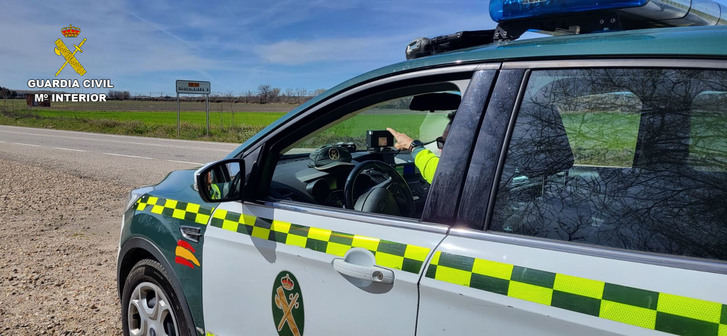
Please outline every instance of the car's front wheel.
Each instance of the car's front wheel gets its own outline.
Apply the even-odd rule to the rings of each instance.
[[[185,324],[183,312],[175,293],[169,284],[166,271],[158,261],[148,259],[140,260],[132,269],[125,280],[122,298],[122,319],[124,335],[129,336],[174,336],[187,334],[183,331]]]

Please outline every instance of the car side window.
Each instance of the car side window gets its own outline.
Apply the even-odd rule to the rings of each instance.
[[[490,229],[504,232],[642,251],[727,260],[727,127],[727,71],[679,69],[572,69],[532,71],[515,122],[499,182]]]
[[[461,87],[465,81],[447,82],[399,88],[383,94],[374,94],[330,111],[325,111],[311,129],[289,140],[280,153],[271,181],[269,198],[274,201],[288,200],[354,210],[415,218],[420,218],[429,190],[429,184],[423,177],[409,151],[394,149],[394,139],[387,128],[406,134],[413,139],[420,140],[434,157],[440,154],[436,139],[442,136],[461,100]]]

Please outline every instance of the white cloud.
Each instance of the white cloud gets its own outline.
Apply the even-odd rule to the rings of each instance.
[[[320,39],[304,41],[300,40],[287,40],[265,45],[260,45],[255,48],[256,54],[266,62],[287,65],[297,65],[316,62],[372,61],[390,59],[392,52],[392,48],[404,50],[397,42],[402,39],[399,37],[375,38],[368,37],[366,38],[350,38]]]

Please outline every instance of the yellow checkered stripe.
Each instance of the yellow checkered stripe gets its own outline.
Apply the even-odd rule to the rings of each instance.
[[[562,274],[487,260],[436,251],[426,271],[426,277],[447,282],[572,311],[658,331],[682,335],[704,335],[727,336],[727,305],[721,303],[657,292]]]
[[[218,208],[213,214],[210,225],[218,228],[288,245],[291,245],[341,257],[350,249],[356,247],[368,249],[374,254],[377,265],[413,273],[419,273],[430,250],[429,248],[390,241],[382,239],[312,227],[276,220],[261,218],[252,215],[236,213]]]
[[[207,224],[214,209],[202,206],[200,204],[184,202],[175,200],[156,197],[148,195],[144,195],[136,202],[136,210],[141,211],[148,211],[152,213],[192,222],[203,225]]]

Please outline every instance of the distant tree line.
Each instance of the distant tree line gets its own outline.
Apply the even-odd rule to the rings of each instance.
[[[116,91],[112,90],[108,92],[107,97],[108,100],[127,100],[131,98],[130,92],[128,91]]]
[[[245,102],[264,104],[269,103],[284,103],[299,104],[325,91],[324,89],[319,89],[312,91],[305,89],[294,89],[288,88],[283,91],[279,88],[275,88],[267,84],[263,84],[258,87],[257,93],[253,93],[252,91],[248,90],[244,96]]]
[[[210,102],[224,102],[241,103],[262,104],[277,103],[300,104],[324,92],[325,89],[310,90],[302,88],[292,89],[293,88],[280,89],[267,84],[258,85],[257,91],[248,90],[238,95],[234,95],[230,92],[223,94],[212,94],[209,98]],[[176,100],[176,96],[157,96],[136,94],[132,95],[129,91],[111,90],[107,94],[107,100],[134,100],[167,101]],[[19,92],[2,87],[0,87],[0,99],[24,98],[25,95],[40,92],[35,90],[23,90]],[[181,95],[180,99],[186,101],[204,101],[204,97],[200,95]]]
[[[267,84],[258,85],[257,91],[248,90],[235,96],[232,92],[221,94],[211,94],[209,98],[210,102],[250,103],[255,104],[282,103],[293,104],[300,104],[324,92],[325,89],[310,90],[302,88],[294,89],[290,88],[282,89],[273,87]],[[112,100],[138,100],[161,101],[167,101],[176,100],[176,96],[153,96],[150,92],[149,96],[140,94],[132,95],[127,91],[109,91],[107,95],[107,99]],[[179,100],[188,101],[205,101],[204,96],[198,95],[181,95]]]
[[[16,91],[12,90],[2,87],[0,87],[0,98],[5,99],[10,99],[18,97],[18,95]]]

